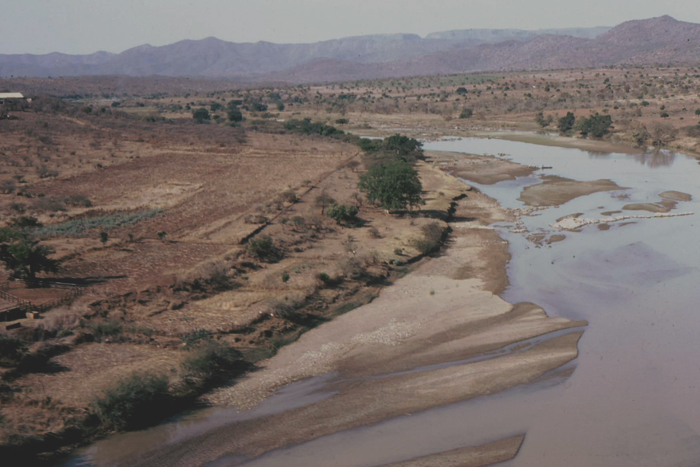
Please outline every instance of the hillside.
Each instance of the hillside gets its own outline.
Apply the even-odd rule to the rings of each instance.
[[[534,70],[596,67],[622,64],[647,65],[678,63],[694,63],[700,60],[700,25],[676,20],[668,16],[625,22],[613,28],[592,28],[541,30],[537,31],[480,29],[451,31],[431,34],[424,38],[411,34],[377,35],[352,37],[309,44],[231,43],[211,37],[203,40],[186,40],[160,47],[144,45],[116,54],[101,52],[92,55],[74,56],[57,53],[39,56],[29,55],[0,55],[0,77],[19,76],[43,77],[50,76],[91,76],[106,75],[190,77],[220,78],[253,81],[316,82],[485,71]]]

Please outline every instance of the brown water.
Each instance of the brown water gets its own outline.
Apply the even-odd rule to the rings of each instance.
[[[234,456],[220,459],[211,465],[281,466],[373,466],[487,442],[524,432],[528,434],[518,455],[509,466],[700,466],[700,320],[699,300],[700,228],[696,216],[643,220],[624,226],[613,224],[606,232],[589,225],[578,232],[568,232],[565,241],[540,248],[503,225],[502,236],[509,241],[513,257],[508,269],[510,284],[503,297],[511,303],[532,302],[542,306],[549,315],[590,321],[579,344],[580,353],[572,377],[555,377],[530,385],[324,437],[300,445],[274,451],[253,460]],[[426,144],[427,149],[477,153],[507,153],[516,162],[537,166],[553,166],[545,173],[581,180],[610,179],[628,188],[629,199],[617,199],[614,193],[596,193],[523,219],[530,232],[553,235],[550,225],[558,218],[574,213],[584,213],[584,217],[602,217],[601,212],[619,210],[624,204],[659,201],[657,194],[670,189],[692,194],[695,200],[678,204],[677,211],[700,211],[700,168],[695,160],[679,154],[606,154],[498,140],[469,139]],[[235,422],[285,410],[332,396],[322,390],[332,374],[292,385],[253,411],[240,414],[232,410],[208,409],[140,433],[117,436],[88,447],[67,465],[118,465],[129,455],[144,453]],[[541,181],[535,176],[478,188],[508,207],[521,207],[517,199],[523,187]]]

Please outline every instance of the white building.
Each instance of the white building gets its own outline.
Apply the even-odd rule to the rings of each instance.
[[[4,104],[6,100],[14,100],[25,99],[25,98],[22,93],[16,92],[12,92],[6,93],[0,92],[0,105]]]

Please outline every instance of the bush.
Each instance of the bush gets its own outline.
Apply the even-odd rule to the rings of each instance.
[[[237,108],[235,107],[231,107],[233,108],[229,108],[227,113],[229,121],[234,122],[239,122],[243,121],[243,115],[241,111]]]
[[[582,117],[577,124],[576,128],[581,134],[585,136],[589,134],[596,138],[600,138],[607,134],[612,124],[612,118],[608,115],[602,115],[596,114],[588,118]]]
[[[95,334],[96,339],[103,340],[107,338],[119,336],[123,333],[123,328],[120,322],[116,321],[109,320],[96,323],[91,323],[91,326],[90,326]]]
[[[188,386],[193,389],[202,389],[207,387],[213,383],[224,379],[224,377],[230,377],[244,369],[245,367],[242,361],[242,354],[228,345],[213,341],[209,341],[191,350],[187,358],[182,362],[181,366],[183,379]]]
[[[199,108],[193,112],[193,119],[194,119],[196,123],[203,123],[208,122],[211,118],[209,111],[205,108]]]
[[[348,124],[349,122],[349,120],[345,118],[340,118],[335,121],[336,124]]]
[[[272,238],[268,237],[261,237],[263,238],[252,239],[248,245],[248,253],[262,261],[273,261],[281,259],[282,255],[281,251],[276,247]]]
[[[213,337],[213,332],[203,329],[198,329],[200,330],[193,331],[183,335],[181,339],[183,343],[188,348],[194,347],[204,341],[211,341]]]
[[[4,334],[0,334],[0,367],[14,367],[20,364],[22,360],[27,354],[27,348],[24,342],[19,339]]]
[[[322,272],[317,275],[317,279],[326,287],[334,287],[340,284],[341,280],[340,278],[333,278],[328,274],[324,272]]]
[[[472,108],[464,108],[461,112],[459,116],[460,119],[468,119],[472,117],[474,113]]]
[[[9,194],[15,191],[16,187],[16,182],[13,180],[3,180],[0,184],[0,191],[4,194]]]
[[[325,215],[335,220],[338,224],[349,223],[355,220],[358,213],[358,209],[354,206],[350,206],[341,204],[333,204],[326,211]]]
[[[414,241],[413,245],[420,253],[425,255],[433,253],[440,248],[444,231],[443,227],[438,222],[434,222],[421,227],[423,238]]]
[[[576,121],[575,115],[571,112],[567,112],[566,116],[559,119],[557,126],[561,133],[567,133],[573,129]]]
[[[169,381],[166,376],[147,373],[135,373],[129,377],[122,379],[113,386],[104,391],[103,395],[95,399],[93,403],[93,408],[103,425],[109,429],[116,430],[130,430],[145,427],[161,419],[168,413],[171,400],[171,396],[169,392]]]

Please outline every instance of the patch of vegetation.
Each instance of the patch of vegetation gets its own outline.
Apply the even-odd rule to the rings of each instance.
[[[578,132],[585,136],[590,135],[596,138],[601,138],[608,133],[610,128],[612,125],[612,118],[608,115],[603,115],[595,114],[588,118],[584,117],[580,118],[575,127]]]
[[[368,172],[360,177],[359,186],[360,190],[366,193],[367,200],[372,203],[377,203],[385,209],[390,210],[400,210],[419,205],[422,201],[421,195],[422,185],[418,177],[417,171],[405,161],[397,160],[384,165],[373,165]]]
[[[193,113],[193,118],[196,123],[208,123],[211,119],[211,117],[209,111],[205,108],[198,108],[200,109],[196,109]]]
[[[189,354],[181,365],[183,380],[190,390],[198,392],[215,384],[240,373],[248,366],[243,363],[243,355],[234,348],[216,341],[209,340],[203,344],[190,350]]]
[[[357,218],[358,211],[357,207],[340,204],[333,204],[326,210],[325,215],[333,219],[339,224],[349,224],[354,222]]]
[[[172,400],[169,390],[169,380],[167,376],[148,373],[137,373],[123,379],[107,390],[93,402],[93,409],[105,428],[117,431],[137,429],[148,426],[160,420],[171,410],[170,405]]]
[[[576,120],[575,116],[572,112],[568,112],[565,116],[559,119],[557,126],[561,133],[567,133],[571,131],[574,127]]]
[[[306,134],[308,135],[315,134],[323,136],[341,135],[345,134],[345,132],[334,127],[318,122],[312,122],[309,118],[301,120],[290,120],[284,124],[284,128],[289,131]]]
[[[95,229],[110,230],[118,227],[122,227],[136,224],[142,221],[153,218],[164,212],[160,209],[149,210],[115,214],[111,215],[73,220],[46,226],[37,229],[33,229],[31,233],[36,236],[41,237],[79,236],[90,230]]]
[[[0,367],[15,367],[19,365],[27,353],[27,348],[25,344],[22,340],[4,334],[0,334]]]
[[[425,255],[434,253],[434,252],[438,251],[442,243],[442,239],[444,234],[444,229],[438,222],[432,222],[421,227],[421,231],[423,235],[421,239],[414,240],[413,245],[420,253]]]
[[[59,262],[48,257],[55,252],[53,249],[34,240],[24,230],[20,230],[16,228],[2,228],[0,231],[0,260],[4,265],[5,269],[10,271],[10,279],[27,279],[32,280],[36,278],[36,274],[43,272],[55,272],[58,270]]]
[[[283,256],[282,252],[275,244],[274,240],[270,237],[262,237],[253,239],[249,242],[247,250],[249,254],[261,261],[271,262],[274,261],[279,261]]]

